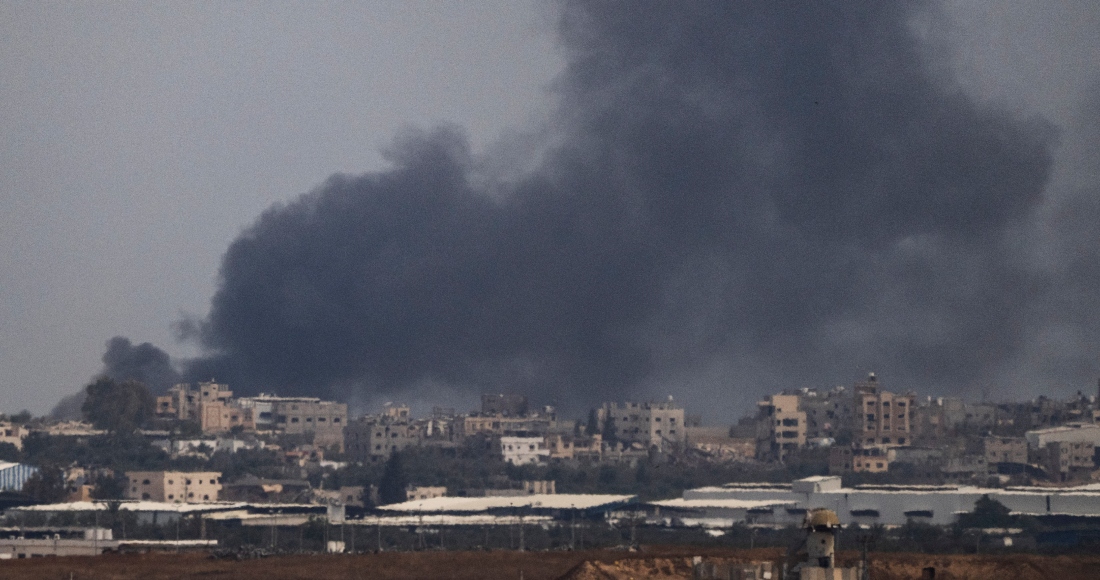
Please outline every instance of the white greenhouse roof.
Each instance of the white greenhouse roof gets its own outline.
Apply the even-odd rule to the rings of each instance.
[[[119,507],[119,511],[148,512],[165,512],[190,513],[244,508],[247,504],[241,503],[174,503],[143,501],[121,501]],[[109,502],[91,502],[84,501],[78,502],[59,503],[17,507],[11,509],[17,511],[42,512],[70,512],[107,511]]]
[[[687,500],[679,498],[650,502],[651,505],[669,508],[690,509],[718,508],[729,509],[753,509],[757,508],[797,504],[798,502],[791,500],[750,500],[728,499],[693,499]]]
[[[556,509],[589,509],[605,505],[623,503],[633,500],[636,496],[630,495],[566,494],[534,494],[525,496],[487,497],[439,497],[380,506],[380,510],[400,512],[480,512],[492,509],[513,508]]]

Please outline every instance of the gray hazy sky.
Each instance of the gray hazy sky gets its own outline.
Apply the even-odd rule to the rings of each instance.
[[[509,126],[527,126],[545,107],[545,87],[560,67],[549,16],[528,1],[402,2],[0,2],[0,331],[0,410],[45,412],[62,395],[75,391],[99,368],[105,340],[119,333],[185,354],[188,350],[173,340],[170,324],[182,312],[204,314],[213,290],[219,259],[230,241],[268,205],[308,191],[334,172],[358,173],[381,167],[379,152],[402,126],[453,122],[465,126],[474,145],[483,145]]]
[[[0,334],[0,411],[46,412],[60,397],[75,391],[99,368],[105,341],[116,334],[155,343],[175,355],[193,354],[174,340],[170,324],[184,313],[204,314],[214,289],[219,260],[229,243],[268,206],[308,191],[336,172],[358,173],[383,167],[379,151],[402,126],[454,122],[466,128],[475,149],[491,144],[504,130],[535,126],[551,104],[545,90],[563,64],[555,46],[553,11],[532,1],[404,2],[319,3],[0,2]],[[975,96],[1047,118],[1063,130],[1051,190],[1096,184],[1095,133],[1077,119],[1100,84],[1100,22],[1093,2],[959,2],[948,3],[944,20],[927,23],[929,34],[945,38],[956,47],[951,73]]]

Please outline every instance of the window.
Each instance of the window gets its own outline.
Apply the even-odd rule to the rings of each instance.
[[[192,480],[188,479],[186,481],[186,485],[190,485],[192,484]]]
[[[875,421],[875,415],[873,414],[868,414],[866,415],[867,421],[871,422]]]
[[[188,494],[188,498],[192,498],[194,497],[194,493],[192,492]]]
[[[339,423],[341,422],[341,418],[339,417],[335,417],[332,422],[335,423]]]
[[[203,500],[209,500],[209,495],[203,495]]]
[[[172,480],[168,480],[168,484],[171,485],[175,484],[174,483],[174,481]]]
[[[292,417],[290,421],[292,423],[297,423],[299,422],[299,418],[297,417]]]
[[[324,417],[318,417],[317,420],[319,422],[326,422],[326,418]]]
[[[143,486],[144,485],[148,485],[151,483],[149,479],[146,479],[142,481]]]
[[[170,500],[174,499],[174,494],[170,494],[166,497]]]

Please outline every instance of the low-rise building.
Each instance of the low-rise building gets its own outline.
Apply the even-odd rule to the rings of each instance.
[[[444,486],[410,486],[406,491],[406,496],[408,501],[429,499],[433,498],[446,496],[448,489]]]
[[[158,502],[179,503],[209,503],[218,501],[218,494],[221,487],[221,472],[191,472],[156,471],[152,472],[127,472],[128,484],[126,498]]]
[[[1088,423],[1077,423],[1029,431],[1025,435],[1029,448],[1034,451],[1045,449],[1050,442],[1087,442],[1096,445],[1100,445],[1100,425]]]
[[[1028,448],[1026,439],[1021,437],[986,437],[982,439],[983,449],[987,464],[991,466],[1002,463],[1023,464],[1028,464]]]
[[[0,443],[7,443],[13,445],[16,449],[21,450],[23,445],[23,441],[29,433],[29,431],[24,424],[16,423],[9,421],[0,421]]]
[[[522,465],[542,463],[549,459],[550,452],[542,437],[501,437],[499,445],[504,461],[516,465]]]

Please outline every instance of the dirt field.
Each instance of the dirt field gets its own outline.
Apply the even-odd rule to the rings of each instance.
[[[271,580],[321,578],[326,580],[377,579],[428,579],[621,580],[646,578],[691,579],[691,556],[736,561],[779,559],[779,550],[732,550],[662,547],[635,553],[608,551],[531,553],[501,552],[450,552],[386,553],[377,555],[287,556],[245,561],[212,560],[202,554],[107,555],[102,557],[49,558],[0,562],[0,579],[98,580],[253,579]],[[871,576],[874,580],[916,580],[925,566],[935,566],[938,580],[1094,580],[1100,576],[1100,556],[961,555],[949,556],[914,554],[873,554]],[[842,559],[853,559],[855,554],[843,554]]]

